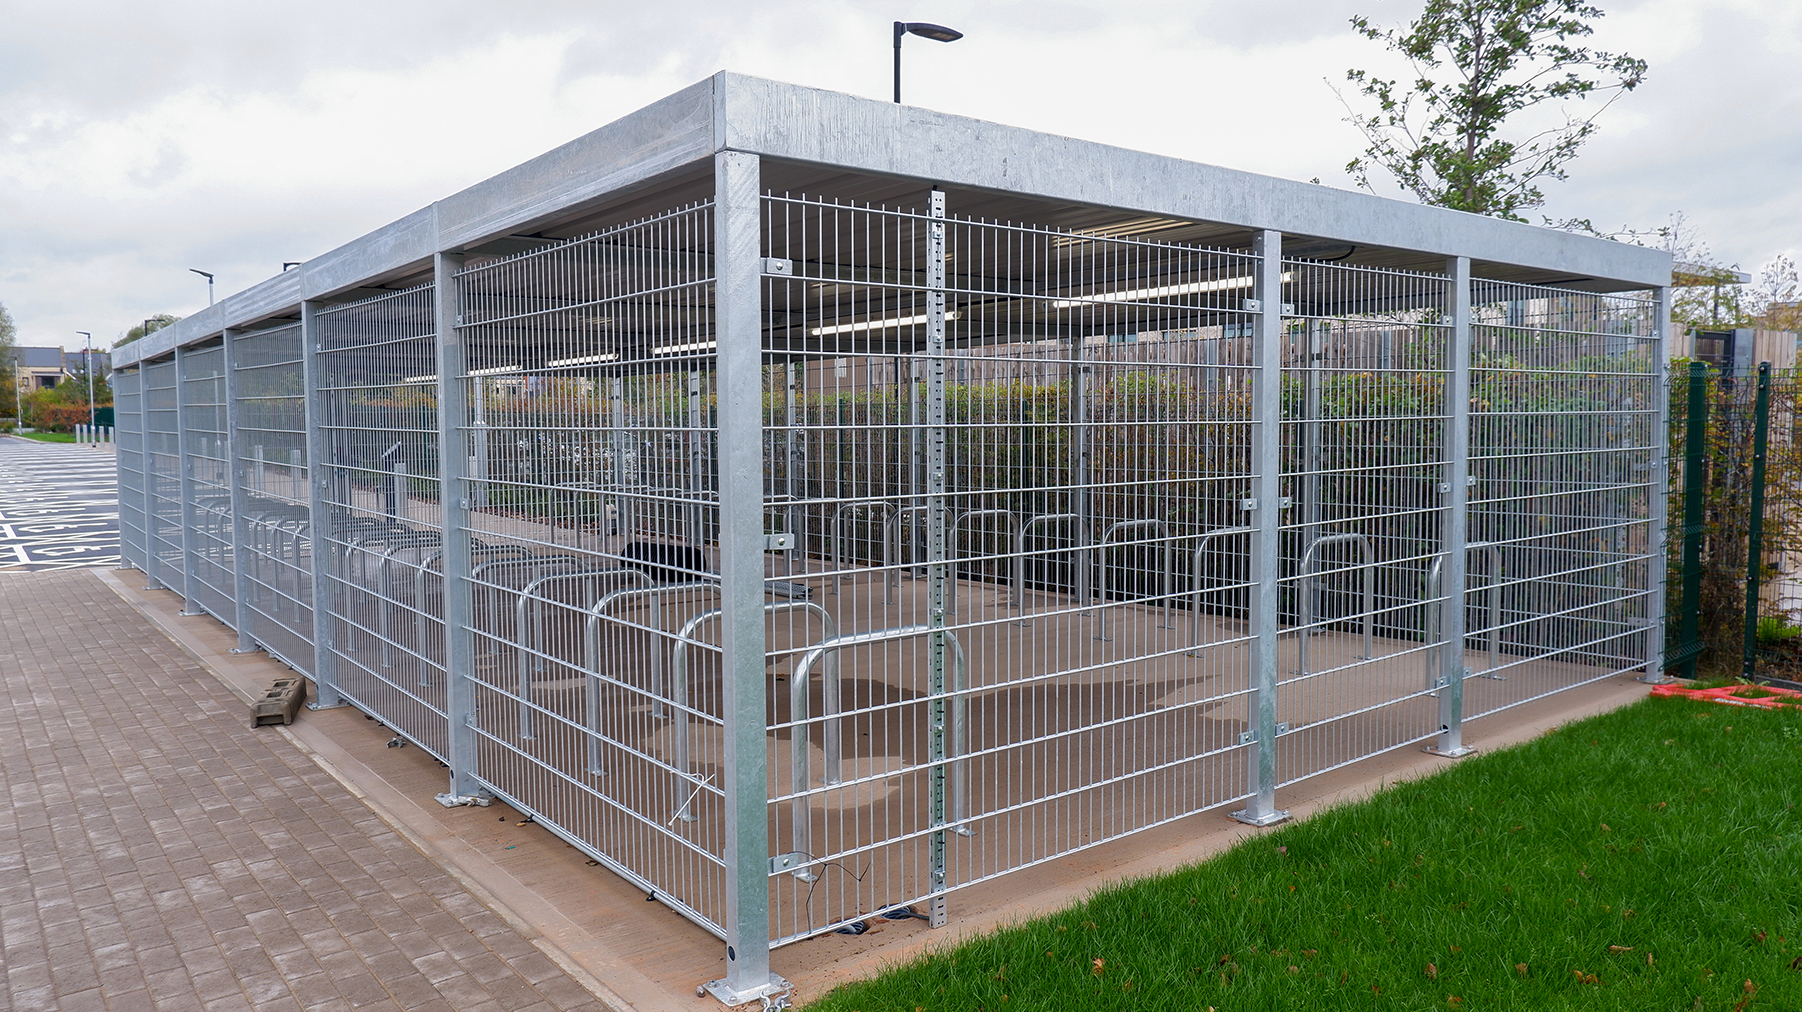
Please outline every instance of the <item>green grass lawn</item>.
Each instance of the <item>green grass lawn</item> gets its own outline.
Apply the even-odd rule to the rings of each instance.
[[[1077,907],[933,955],[870,980],[848,984],[808,1004],[808,1010],[1000,1012],[1004,1010],[1462,1010],[1802,1010],[1802,710],[1767,711],[1680,700],[1652,700],[1562,728],[1525,745],[1448,764],[1445,771],[1246,841],[1217,858],[1176,873],[1110,888]]]
[[[44,442],[63,443],[74,443],[76,439],[75,435],[71,433],[35,432],[31,433],[12,433],[22,438]]]

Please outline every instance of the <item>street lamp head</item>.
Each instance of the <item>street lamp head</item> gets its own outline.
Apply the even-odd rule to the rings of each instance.
[[[197,269],[189,269],[191,273],[195,273],[204,277],[210,282],[214,280],[214,274]]]
[[[903,34],[910,34],[941,42],[953,42],[963,38],[963,33],[947,27],[929,23],[913,23],[895,22],[895,31],[897,43]]]

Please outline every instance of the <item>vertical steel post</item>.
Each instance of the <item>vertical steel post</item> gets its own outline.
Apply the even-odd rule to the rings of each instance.
[[[1076,541],[1073,558],[1073,589],[1078,607],[1089,607],[1092,590],[1093,558],[1091,546],[1093,537],[1092,454],[1092,434],[1089,421],[1089,380],[1092,369],[1086,359],[1085,337],[1079,331],[1069,337],[1069,411],[1071,431],[1071,484],[1073,501],[1069,509],[1076,517]]]
[[[237,635],[236,654],[257,650],[254,627],[254,611],[249,605],[248,528],[248,496],[244,481],[245,475],[240,462],[242,415],[240,400],[242,395],[237,374],[238,364],[237,331],[227,328],[223,334],[223,359],[226,419],[225,462],[232,516],[232,545],[235,628]]]
[[[314,708],[328,708],[345,705],[339,691],[331,609],[338,577],[337,566],[341,560],[336,549],[335,507],[328,498],[328,469],[324,433],[324,404],[319,391],[323,384],[318,360],[321,344],[314,301],[301,302],[301,340],[303,387],[304,438],[308,476],[307,486],[311,558],[313,631],[315,699]],[[259,445],[258,450],[259,487],[266,481]]]
[[[934,828],[928,840],[930,871],[929,923],[936,928],[944,925],[947,918],[947,845],[946,816],[948,709],[945,699],[948,657],[945,631],[953,575],[949,562],[947,499],[946,394],[945,270],[946,262],[945,192],[935,188],[931,191],[926,254],[926,472],[928,568],[928,624],[930,628],[928,683],[928,743],[931,793],[929,823]]]
[[[189,349],[177,346],[174,355],[178,465],[180,503],[183,586],[183,608],[180,615],[195,616],[205,614],[195,594],[197,585],[196,564],[197,537],[193,481],[194,458],[189,445],[189,398],[187,394]]]
[[[1329,324],[1327,320],[1311,319],[1306,321],[1304,333],[1305,373],[1304,413],[1300,425],[1303,449],[1303,473],[1299,507],[1303,523],[1302,544],[1308,547],[1324,535],[1323,478],[1321,473],[1324,440],[1322,367]],[[1302,614],[1306,617],[1318,617],[1325,613],[1323,580],[1304,581],[1299,591],[1307,597]],[[1313,630],[1305,628],[1298,634],[1301,638],[1313,636]],[[1367,584],[1372,578],[1368,572],[1362,578]]]
[[[689,372],[687,392],[687,411],[688,485],[691,499],[684,520],[686,544],[699,549],[706,539],[702,523],[704,498],[707,486],[706,450],[707,440],[704,431],[704,404],[702,396],[702,373],[696,369]]]
[[[626,431],[627,420],[623,373],[616,368],[609,380],[609,391],[611,426],[610,441],[613,453],[613,473],[615,520],[616,529],[628,543],[634,540],[636,529],[633,504],[628,488],[631,472],[628,468],[628,458],[632,451],[632,443]]]
[[[1705,511],[1707,418],[1707,364],[1692,360],[1688,377],[1685,452],[1682,578],[1679,643],[1676,658],[1680,677],[1693,680],[1696,670],[1696,659],[1704,647],[1699,638],[1699,616],[1701,589],[1701,554],[1706,527]]]
[[[723,742],[726,976],[704,986],[725,1004],[739,1004],[786,990],[788,983],[770,972],[770,859],[764,617],[764,480],[760,158],[751,154],[724,150],[715,154],[715,287],[719,518]]]
[[[1757,632],[1762,561],[1762,537],[1771,383],[1771,366],[1769,362],[1759,362],[1754,420],[1755,430],[1750,495],[1744,639],[1742,677],[1750,679],[1755,675],[1757,656]]]
[[[1454,759],[1475,751],[1462,743],[1463,696],[1466,671],[1465,663],[1470,428],[1471,360],[1471,270],[1469,257],[1452,257],[1448,263],[1450,333],[1446,362],[1443,444],[1442,526],[1441,549],[1443,561],[1439,626],[1443,642],[1427,648],[1441,650],[1441,682],[1438,693],[1440,726],[1435,743],[1423,749],[1432,754]]]
[[[1252,636],[1248,723],[1255,737],[1253,757],[1248,764],[1248,789],[1253,795],[1246,808],[1231,814],[1233,819],[1260,827],[1287,820],[1289,812],[1275,808],[1277,702],[1281,585],[1282,344],[1283,340],[1281,232],[1262,229],[1253,242],[1257,257],[1254,293],[1257,305],[1252,360],[1255,369],[1251,439],[1252,495],[1246,504],[1254,531],[1251,540],[1250,577],[1257,582],[1251,591],[1248,623]]]
[[[477,708],[473,675],[472,590],[470,583],[472,568],[471,538],[467,520],[470,492],[466,474],[471,413],[459,283],[456,275],[465,261],[461,255],[438,253],[434,258],[434,312],[436,393],[438,412],[442,588],[449,779],[448,791],[436,797],[446,807],[485,801],[490,796],[478,779],[476,733]]]
[[[1668,370],[1670,343],[1670,287],[1657,289],[1651,392],[1655,412],[1652,456],[1650,461],[1647,545],[1648,558],[1645,648],[1646,663],[1642,681],[1654,684],[1670,682],[1666,672],[1666,643],[1668,592],[1668,534],[1670,478],[1669,455],[1670,392]]]

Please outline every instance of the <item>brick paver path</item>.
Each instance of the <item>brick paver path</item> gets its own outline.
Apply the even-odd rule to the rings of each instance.
[[[249,729],[248,707],[89,572],[0,575],[0,783],[11,803],[0,806],[0,1006],[23,1010],[292,1010],[403,1009],[478,1012],[604,1009],[592,995],[355,798],[274,728]]]

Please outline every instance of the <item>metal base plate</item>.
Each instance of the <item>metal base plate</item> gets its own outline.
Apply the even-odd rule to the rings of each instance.
[[[447,792],[436,795],[434,799],[444,807],[451,808],[472,806],[481,807],[488,807],[493,799],[485,795],[458,795]]]
[[[327,710],[347,707],[351,705],[347,702],[340,701],[332,704],[326,705],[315,702],[309,702],[306,708],[309,710]]]
[[[768,983],[741,991],[730,988],[724,978],[706,982],[701,989],[727,1006],[735,1006],[754,1001],[761,1001],[766,1009],[784,1008],[788,1006],[787,998],[792,992],[793,984],[778,974],[771,973]]]
[[[1254,815],[1247,809],[1230,813],[1229,817],[1234,820],[1251,826],[1264,827],[1277,824],[1286,821],[1290,818],[1289,810],[1275,810],[1262,815]]]
[[[1444,758],[1460,758],[1475,753],[1477,749],[1468,745],[1449,750],[1442,750],[1437,745],[1424,746],[1422,751],[1426,753]]]

